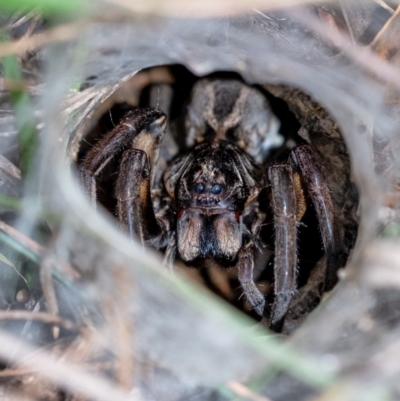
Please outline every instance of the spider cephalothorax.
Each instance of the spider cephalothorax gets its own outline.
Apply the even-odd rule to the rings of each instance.
[[[241,220],[245,205],[256,197],[259,191],[264,185],[264,175],[262,169],[245,153],[233,144],[222,140],[216,140],[197,145],[189,154],[174,164],[174,169],[169,169],[164,176],[167,190],[170,195],[175,201],[177,217],[177,251],[184,262],[192,264],[198,264],[210,258],[225,266],[232,266],[237,262],[239,249],[242,245],[243,230]]]
[[[225,267],[237,267],[239,280],[247,299],[259,315],[264,314],[265,298],[254,283],[253,272],[256,249],[263,245],[260,233],[266,216],[259,212],[260,192],[265,188],[269,189],[275,229],[275,302],[272,308],[270,326],[277,331],[281,326],[296,288],[296,272],[297,268],[296,225],[305,213],[308,197],[315,208],[327,257],[325,288],[330,290],[336,281],[336,272],[340,265],[340,243],[329,192],[321,164],[308,144],[296,147],[291,151],[288,163],[273,164],[265,171],[264,166],[272,147],[281,145],[282,139],[277,133],[279,125],[265,97],[257,90],[237,80],[204,79],[197,82],[192,91],[185,123],[185,151],[169,162],[161,183],[154,183],[154,167],[166,124],[166,115],[156,108],[139,108],[129,112],[121,122],[89,151],[80,167],[82,186],[94,204],[96,197],[95,178],[114,156],[122,154],[116,185],[119,222],[126,227],[132,238],[165,251],[166,263],[172,265],[177,256],[187,265],[207,267],[218,265]],[[156,201],[151,189],[152,184],[162,188],[161,198]]]

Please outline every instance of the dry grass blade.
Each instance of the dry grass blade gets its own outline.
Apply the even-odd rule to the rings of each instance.
[[[14,29],[21,26],[32,18],[36,18],[37,14],[38,13],[34,10],[24,15],[19,17],[15,20],[12,19],[12,22],[7,25],[7,30]]]
[[[0,230],[16,241],[21,245],[33,252],[37,256],[40,258],[43,258],[47,252],[46,248],[45,248],[36,242],[3,221],[0,221]],[[77,279],[80,277],[80,273],[69,264],[62,261],[54,257],[53,260],[55,264],[62,267],[63,271],[67,274],[73,279]]]
[[[0,57],[11,54],[21,55],[27,52],[36,50],[42,46],[50,43],[67,41],[72,39],[78,37],[83,27],[83,25],[79,23],[71,23],[58,26],[50,30],[29,36],[25,36],[18,40],[0,44]]]
[[[374,0],[375,2],[386,10],[390,12],[392,14],[393,14],[395,10],[382,0]]]
[[[387,61],[391,65],[398,68],[400,64],[400,59],[398,54],[400,27],[400,6],[392,17],[388,20],[374,40],[371,45],[371,49],[383,59]],[[386,100],[387,103],[397,103],[399,99],[400,88],[398,87],[393,90],[390,83],[387,88],[390,93]]]
[[[232,382],[228,383],[228,388],[235,393],[235,394],[248,400],[255,401],[272,401],[271,399],[256,393],[243,384],[236,382]]]
[[[386,46],[391,45],[393,46],[399,43],[395,40],[398,39],[399,27],[399,23],[398,21],[400,17],[400,6],[394,14],[386,23],[378,34],[375,38],[373,43],[371,45],[378,54],[382,57],[386,59],[390,53],[388,51],[382,52],[382,47],[386,45]]]
[[[32,251],[35,255],[40,256],[45,252],[45,248],[20,232],[13,227],[2,221],[0,221],[0,230],[2,231],[15,240],[20,244],[25,247]]]
[[[312,17],[308,14],[297,9],[296,12],[290,12],[290,15],[295,19],[317,33],[328,42],[332,42],[350,59],[360,66],[366,71],[372,73],[375,77],[384,82],[388,82],[398,90],[400,90],[400,75],[398,69],[381,58],[369,47],[364,47],[351,43],[346,35],[343,34],[336,30],[327,30],[324,24]],[[391,21],[395,16],[396,14],[392,16]]]
[[[19,168],[17,167],[6,158],[2,155],[0,153],[0,174],[4,174],[5,175],[11,179],[17,181],[21,179],[21,172]]]

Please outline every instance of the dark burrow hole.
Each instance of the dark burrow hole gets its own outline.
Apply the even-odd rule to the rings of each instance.
[[[117,92],[107,108],[99,111],[98,115],[81,144],[77,160],[78,166],[99,138],[112,130],[121,120],[126,113],[134,107],[157,106],[167,114],[170,126],[179,149],[178,153],[183,152],[184,124],[185,107],[188,103],[192,87],[199,78],[181,65],[165,66],[142,71]],[[315,211],[310,201],[307,210],[297,228],[298,270],[297,281],[299,289],[306,285],[313,270],[324,254],[322,239]],[[257,320],[262,320],[249,306],[245,300],[236,277],[237,273],[235,268],[225,269],[214,268],[208,269],[197,269],[182,267],[182,270],[196,281],[202,283],[212,291],[242,311]],[[255,86],[267,98],[274,113],[281,122],[280,133],[285,137],[285,143],[273,151],[264,166],[266,170],[270,164],[286,162],[292,147],[306,142],[297,134],[301,126],[285,101],[272,95],[260,84]],[[266,191],[262,191],[259,197],[267,216],[263,230],[263,238],[267,244],[266,248],[257,256],[255,273],[257,285],[267,298],[267,313],[274,301],[273,289],[274,275],[273,265],[274,257],[274,228],[272,215],[268,206],[268,196]],[[115,182],[121,157],[115,157],[103,171],[97,181],[97,199],[112,215],[116,216]],[[234,79],[244,81],[238,73],[224,72],[211,73],[207,78]],[[171,97],[169,111],[163,108],[166,93]],[[309,309],[315,307],[319,300],[314,299]],[[139,91],[137,85],[141,86]],[[170,157],[167,153],[166,158]]]

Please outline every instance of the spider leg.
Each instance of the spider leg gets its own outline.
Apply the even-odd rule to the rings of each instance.
[[[109,133],[100,139],[94,147],[87,154],[79,169],[81,186],[93,205],[96,203],[96,185],[95,178],[114,157],[128,147],[132,145],[134,141],[143,130],[148,131],[155,130],[154,126],[162,126],[165,122],[165,115],[159,110],[151,108],[141,108],[129,112],[119,124]]]
[[[145,151],[137,149],[132,149],[124,152],[121,163],[116,186],[116,193],[118,204],[118,215],[120,223],[127,229],[132,239],[139,238],[142,243],[151,238],[159,234],[159,228],[153,211],[150,194],[150,168]]]
[[[265,300],[264,296],[255,285],[253,277],[254,263],[254,251],[253,247],[248,244],[247,245],[243,245],[239,252],[238,269],[238,279],[243,289],[245,295],[247,299],[251,305],[260,316],[262,316],[264,311],[265,305]]]
[[[271,186],[272,206],[274,216],[275,234],[275,259],[274,264],[275,286],[275,300],[270,319],[270,326],[272,330],[280,331],[294,293],[296,289],[297,254],[296,241],[297,232],[296,225],[296,200],[292,168],[288,165],[274,165],[269,168],[268,175]]]
[[[322,238],[327,258],[326,276],[324,289],[327,291],[333,288],[337,281],[337,272],[341,265],[341,247],[340,238],[334,215],[333,205],[322,164],[314,153],[309,145],[302,145],[292,150],[291,157],[294,167],[300,172],[302,180],[314,206],[318,219]]]
[[[118,216],[121,223],[129,232],[131,238],[139,238],[142,244],[148,243],[158,237],[161,233],[167,231],[161,219],[156,218],[152,202],[151,193],[152,166],[156,158],[161,138],[165,129],[166,119],[164,114],[151,123],[134,138],[132,145],[133,149],[126,150],[123,154],[116,185],[116,195],[118,203]]]

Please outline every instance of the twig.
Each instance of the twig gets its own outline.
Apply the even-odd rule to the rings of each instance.
[[[19,376],[36,374],[37,370],[33,368],[8,368],[0,371],[0,378],[14,377]],[[88,371],[111,370],[113,367],[113,363],[107,362],[101,362],[97,363],[92,361],[90,364],[80,364],[80,366],[83,370]]]
[[[79,326],[73,322],[67,319],[61,318],[61,317],[44,312],[34,312],[22,310],[8,310],[6,311],[0,311],[0,320],[25,320],[29,321],[33,320],[40,321],[46,323],[52,324],[56,324],[68,330],[73,331],[80,331]]]
[[[49,312],[52,316],[57,316],[59,311],[57,299],[56,294],[53,283],[52,276],[52,266],[53,262],[51,256],[45,257],[40,265],[39,277],[44,296],[46,300],[47,304],[47,308]],[[53,338],[56,339],[59,337],[59,326],[53,326]]]
[[[18,368],[14,369],[8,368],[7,369],[0,371],[0,377],[3,378],[19,376],[30,374],[31,374],[35,372],[31,369],[25,368]]]

